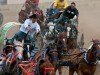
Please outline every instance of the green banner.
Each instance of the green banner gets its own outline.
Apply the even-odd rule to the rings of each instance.
[[[6,37],[7,32],[13,27],[15,26],[22,25],[19,23],[13,22],[9,22],[7,23],[0,28],[0,43],[3,44],[4,42],[4,40]]]

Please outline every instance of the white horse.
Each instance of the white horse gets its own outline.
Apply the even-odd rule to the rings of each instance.
[[[23,46],[24,40],[22,40],[22,42],[14,40],[15,50],[16,50],[15,53],[17,59],[22,60],[23,58],[23,49],[24,51]]]

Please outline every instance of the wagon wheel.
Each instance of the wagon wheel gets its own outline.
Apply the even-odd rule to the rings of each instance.
[[[0,26],[3,22],[3,15],[4,14],[0,13]]]

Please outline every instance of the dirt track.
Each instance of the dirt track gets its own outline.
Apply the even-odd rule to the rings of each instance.
[[[99,26],[100,22],[100,0],[68,0],[71,1],[75,1],[77,5],[77,7],[80,13],[79,20],[79,31],[80,33],[84,33],[85,37],[85,47],[87,47],[91,44],[91,40],[94,39],[100,39],[100,24]],[[10,22],[12,21],[17,22],[18,17],[18,13],[20,10],[22,5],[6,5],[8,6],[3,5],[5,6],[0,6],[0,12],[2,12],[4,16],[4,20],[3,24],[8,23],[6,22]],[[47,0],[46,1],[45,3],[45,0],[42,0],[42,3],[40,3],[41,10],[42,9],[45,11],[46,8],[50,6],[49,5],[53,2],[50,2],[50,0],[49,1],[48,3]],[[97,69],[98,73],[97,71],[95,75],[100,75],[100,69],[98,65]],[[67,72],[65,68],[64,73],[63,75],[68,75],[67,74]],[[13,34],[12,32],[12,35],[15,33],[15,30],[12,30]],[[13,36],[9,35],[8,37],[10,38]],[[66,74],[65,73],[66,71]]]

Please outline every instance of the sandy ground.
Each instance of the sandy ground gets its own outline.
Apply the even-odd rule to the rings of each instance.
[[[85,39],[84,38],[85,42],[85,46],[86,48],[92,43],[91,40],[94,39],[100,39],[100,0],[69,0],[68,2],[70,3],[71,1],[75,1],[77,5],[77,7],[80,13],[79,20],[79,31],[80,33],[84,33]],[[4,17],[4,21],[2,25],[3,25],[8,22],[14,22],[12,21],[17,22],[18,22],[18,13],[20,10],[22,6],[23,5],[2,5],[4,6],[0,6],[0,12],[3,13]],[[40,7],[44,12],[45,13],[46,8],[50,7],[49,6],[54,0],[51,1],[51,0],[41,0]],[[10,34],[8,34],[8,38],[10,38],[16,33],[17,29],[16,30],[14,29],[13,28]],[[96,74],[94,75],[100,75],[100,68],[98,64]],[[68,72],[67,68],[65,68],[63,73],[65,73],[62,75],[66,75],[68,74],[67,70]]]

